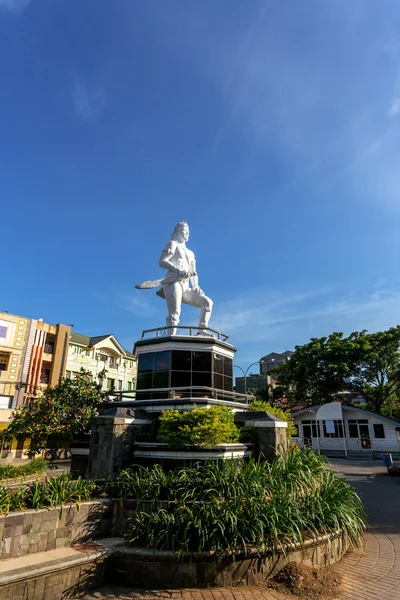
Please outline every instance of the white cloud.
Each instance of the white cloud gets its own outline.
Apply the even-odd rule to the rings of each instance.
[[[388,116],[393,117],[395,117],[400,114],[400,97],[396,97],[398,98],[393,99],[389,110],[388,112]]]
[[[157,312],[149,297],[144,293],[139,291],[134,293],[130,295],[122,295],[118,301],[117,306],[135,315],[135,316],[144,318],[152,316]]]
[[[73,104],[76,115],[83,120],[89,121],[93,121],[98,119],[103,111],[107,103],[105,91],[103,87],[90,88],[84,80],[79,77],[75,77],[73,93]]]
[[[270,292],[263,290],[255,290],[235,300],[216,304],[212,327],[230,335],[230,340],[239,350],[237,360],[242,365],[257,360],[266,353],[273,351],[281,352],[287,348],[293,349],[296,344],[305,344],[310,338],[327,335],[333,331],[343,331],[346,335],[352,331],[367,329],[372,332],[385,329],[400,323],[400,289],[391,289],[374,286],[365,294],[354,294],[327,286],[292,295],[283,291]]]
[[[31,2],[31,0],[0,0],[0,10],[17,11],[21,11],[25,9]]]

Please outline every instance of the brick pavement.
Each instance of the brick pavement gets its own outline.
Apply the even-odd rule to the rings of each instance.
[[[344,460],[334,462],[332,466],[346,478],[357,490],[365,505],[370,525],[365,535],[364,549],[350,552],[337,564],[331,569],[343,578],[343,586],[340,600],[400,600],[400,477],[390,477],[386,475],[386,469],[377,462],[353,462]],[[130,590],[119,588],[103,588],[85,596],[84,600],[165,600],[169,598],[174,600],[282,600],[289,597],[264,588],[243,588],[218,588],[206,590],[200,589],[165,590]]]

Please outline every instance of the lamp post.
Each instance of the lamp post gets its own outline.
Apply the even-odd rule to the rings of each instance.
[[[246,371],[244,371],[241,367],[237,365],[232,365],[236,368],[238,368],[242,371],[244,378],[244,393],[247,394],[247,388],[246,381],[247,375],[251,367],[257,364],[261,364],[260,365],[264,364],[264,361],[260,360],[262,361],[256,361],[247,367]]]

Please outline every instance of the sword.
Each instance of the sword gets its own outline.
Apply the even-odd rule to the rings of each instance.
[[[183,277],[177,273],[170,272],[162,279],[145,281],[145,282],[135,285],[135,289],[150,289],[162,286],[162,285],[174,283],[176,282],[196,275],[196,272],[189,272],[187,277]]]

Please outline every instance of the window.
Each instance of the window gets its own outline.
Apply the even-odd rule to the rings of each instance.
[[[118,382],[118,390],[122,390],[123,382],[124,381],[120,380]]]
[[[138,371],[139,373],[153,371],[154,355],[153,351],[149,353],[142,354],[139,356],[138,367]]]
[[[0,355],[0,372],[9,370],[8,369],[8,363],[9,359],[8,356],[3,354],[4,355]]]
[[[334,432],[332,432],[328,433],[327,428],[327,421],[322,421],[323,425],[323,431],[324,437],[329,438],[342,438],[344,437],[343,432],[343,425],[341,420],[335,420],[333,421],[334,427]]]
[[[7,332],[7,326],[0,325],[0,338],[6,338]]]
[[[161,351],[163,352],[159,352],[155,353],[154,360],[154,371],[168,371],[170,367],[170,352],[168,351]]]
[[[318,437],[317,426],[316,420],[302,420],[303,430],[303,436],[305,437],[309,436],[310,433],[312,437]],[[304,426],[306,426],[305,428],[304,430]]]
[[[154,372],[153,375],[153,382],[151,387],[156,388],[168,388],[169,386],[169,372],[167,371],[162,371],[158,372]]]
[[[368,431],[368,419],[349,419],[347,423],[348,423],[348,430],[350,438],[361,438],[366,436]]]
[[[110,368],[114,368],[115,366],[115,358],[111,356],[109,358],[109,364]]]
[[[48,368],[44,368],[46,369],[42,369],[40,377],[40,383],[44,384],[48,384],[50,380],[50,369]]]
[[[210,352],[202,352],[194,351],[192,354],[192,370],[195,371],[207,372],[211,373],[211,361],[212,357]]]
[[[66,379],[71,379],[71,371],[69,370],[67,370],[65,374]]]
[[[107,378],[107,389],[110,390],[114,390],[115,388],[115,379],[111,378]]]
[[[191,371],[191,365],[192,353],[189,351],[172,351],[172,370],[181,371]]]
[[[128,381],[130,382],[127,382],[127,388],[128,390],[132,390],[132,382]]]
[[[385,438],[384,424],[373,424],[374,433],[374,437],[382,439]]]
[[[350,420],[348,421],[348,425],[349,437],[352,438],[358,438],[359,436],[357,421],[355,420]]]

